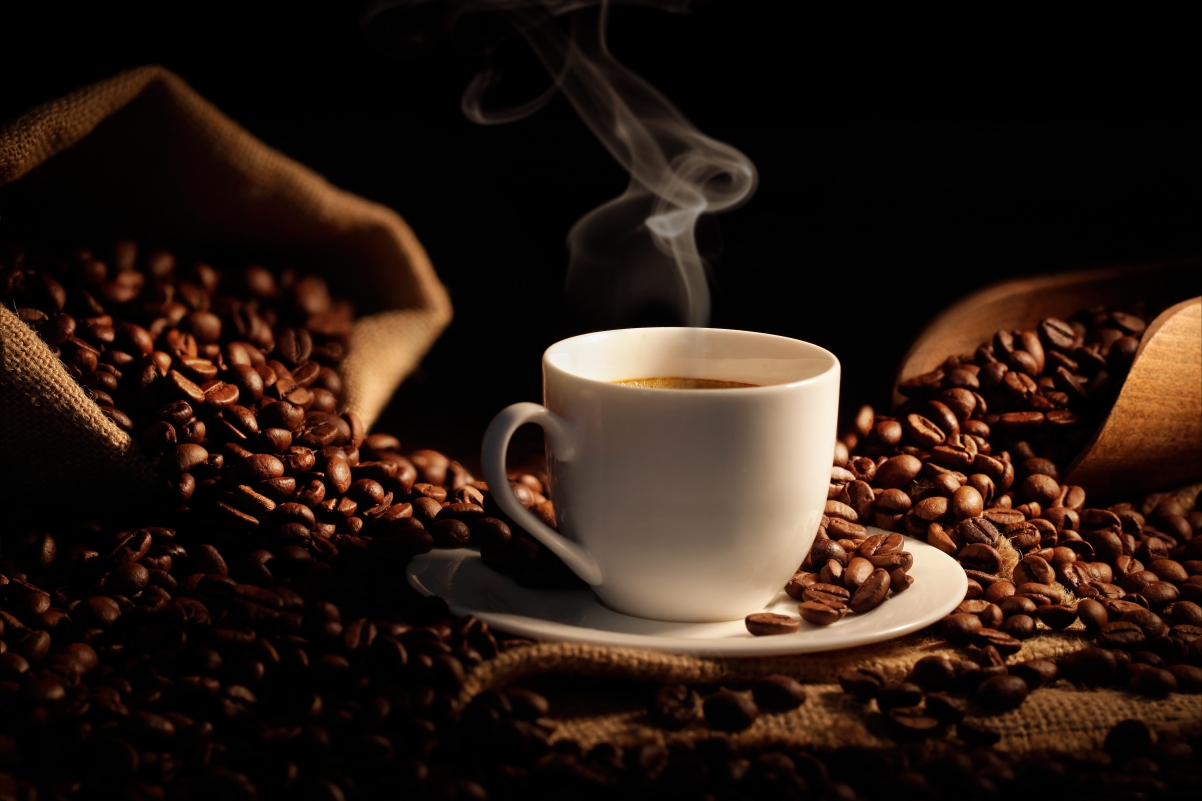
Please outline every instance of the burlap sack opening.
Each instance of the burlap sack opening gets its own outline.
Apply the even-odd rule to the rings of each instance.
[[[220,112],[167,69],[151,65],[129,71],[33,109],[0,130],[0,197],[6,211],[6,235],[54,236],[58,241],[103,243],[125,235],[179,251],[250,258],[321,272],[335,291],[351,296],[363,317],[355,323],[352,352],[343,363],[345,401],[370,427],[402,379],[413,369],[452,317],[450,301],[414,233],[395,212],[332,186],[313,171],[269,148]],[[0,309],[0,452],[5,454],[0,496],[9,510],[48,485],[72,482],[95,498],[106,492],[123,497],[146,490],[153,472],[130,438],[101,414],[38,337],[6,309]]]

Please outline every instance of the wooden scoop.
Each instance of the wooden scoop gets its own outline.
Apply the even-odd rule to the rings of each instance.
[[[964,298],[935,318],[921,333],[902,362],[897,382],[932,371],[951,354],[970,353],[999,330],[1032,329],[1047,316],[1066,318],[1079,309],[1097,305],[1121,306],[1137,298],[1155,306],[1175,303],[1149,324],[1129,373],[1107,419],[1068,468],[1066,483],[1083,486],[1090,498],[1119,499],[1202,480],[1202,296],[1202,270],[1197,262],[1128,266],[1013,280],[993,285]],[[895,390],[894,403],[905,399]]]

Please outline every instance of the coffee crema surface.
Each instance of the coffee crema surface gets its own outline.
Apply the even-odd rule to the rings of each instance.
[[[695,390],[749,388],[761,386],[757,384],[733,381],[673,376],[663,377],[637,378],[612,381],[612,384],[637,388],[662,389],[680,389]]]

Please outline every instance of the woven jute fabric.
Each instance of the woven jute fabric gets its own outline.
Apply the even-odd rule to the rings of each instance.
[[[460,700],[465,703],[480,692],[519,683],[538,688],[538,679],[554,676],[588,677],[740,688],[768,675],[788,675],[807,685],[808,701],[798,709],[787,713],[762,715],[750,728],[734,736],[737,743],[749,749],[795,746],[822,748],[846,746],[883,746],[892,742],[872,721],[876,703],[860,704],[842,693],[836,681],[839,673],[850,667],[871,667],[894,679],[903,679],[917,659],[930,655],[964,658],[942,638],[920,633],[880,644],[819,654],[752,658],[712,658],[578,644],[544,643],[514,649],[480,665],[469,674]],[[1063,680],[1035,691],[1018,710],[982,719],[1004,735],[998,747],[1017,752],[1050,750],[1072,752],[1098,748],[1113,725],[1127,718],[1140,718],[1162,734],[1197,735],[1202,729],[1202,696],[1174,694],[1163,700],[1148,700],[1117,689],[1078,689]],[[582,688],[573,689],[582,710],[573,709],[571,700],[558,714],[556,738],[573,739],[586,748],[604,741],[625,747],[686,741],[709,736],[704,726],[673,733],[652,725],[645,712],[646,693],[638,694],[632,704],[628,685],[614,686],[612,701],[600,698],[579,699]],[[1079,627],[1058,633],[1047,631],[1024,642],[1021,651],[1008,659],[1009,664],[1035,658],[1054,660],[1092,644]],[[609,694],[605,682],[593,682],[582,690],[600,697]]]
[[[265,145],[210,104],[170,71],[149,65],[129,71],[33,109],[0,130],[0,197],[31,229],[67,244],[91,241],[102,243],[124,236],[178,251],[257,259],[323,273],[335,291],[350,296],[365,315],[355,323],[351,351],[342,366],[345,404],[370,426],[402,380],[415,366],[452,317],[449,299],[416,235],[394,211],[334,187],[313,171]],[[43,343],[8,310],[0,309],[0,451],[6,454],[0,500],[16,504],[50,480],[80,479],[78,489],[118,489],[124,495],[146,489],[152,470],[128,437],[97,410]],[[29,454],[18,471],[7,454]]]
[[[774,674],[788,675],[806,684],[834,683],[841,672],[850,667],[870,667],[893,679],[902,679],[916,660],[929,655],[942,655],[961,660],[965,656],[941,638],[921,633],[882,643],[825,653],[759,657],[706,657],[672,654],[632,648],[598,646],[576,643],[539,643],[509,651],[481,664],[468,674],[461,700],[465,701],[485,690],[502,687],[529,676],[552,673],[642,680],[661,683],[712,684],[748,682]],[[1032,659],[1056,659],[1090,645],[1083,630],[1072,630],[1059,634],[1048,633],[1025,641],[1021,650],[1007,661],[1016,662]]]
[[[1034,691],[1017,711],[976,719],[1003,735],[998,747],[1013,752],[1044,751],[1077,752],[1100,748],[1108,731],[1123,719],[1142,719],[1161,735],[1197,736],[1202,723],[1202,696],[1174,694],[1163,700],[1144,699],[1123,691],[1107,689],[1079,690],[1062,681]],[[792,747],[831,748],[849,746],[883,747],[895,742],[871,720],[878,710],[874,701],[864,705],[843,694],[836,683],[807,686],[807,702],[793,712],[761,715],[748,729],[733,736],[737,744],[748,749]],[[703,727],[673,733],[651,725],[644,710],[634,710],[608,714],[559,719],[555,738],[575,740],[586,749],[604,741],[625,747],[695,740],[711,734]]]

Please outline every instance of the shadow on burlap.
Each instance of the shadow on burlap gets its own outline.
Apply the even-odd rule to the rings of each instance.
[[[342,364],[345,408],[355,411],[369,428],[402,379],[414,368],[451,318],[451,303],[416,235],[394,211],[337,188],[309,169],[267,146],[218,110],[167,69],[151,66],[130,70],[40,106],[0,127],[0,195],[7,235],[71,245],[133,237],[145,244],[245,264],[249,258],[316,271],[324,276],[336,292],[350,296],[363,316],[354,322],[351,351]],[[0,308],[0,452],[30,454],[15,470],[15,459],[6,459],[0,495],[6,509],[20,509],[41,489],[73,482],[73,497],[134,499],[151,490],[153,470],[129,436],[104,416],[43,342],[8,309]]]

